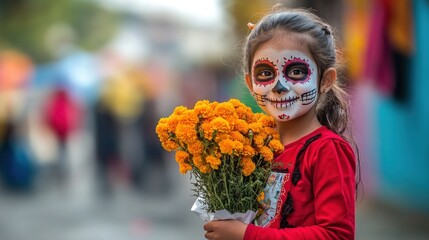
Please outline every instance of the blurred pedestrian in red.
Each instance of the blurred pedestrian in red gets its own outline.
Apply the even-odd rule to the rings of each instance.
[[[59,177],[65,179],[67,172],[66,166],[67,150],[67,143],[72,134],[77,130],[81,123],[82,113],[80,105],[66,89],[62,87],[55,87],[53,90],[46,103],[45,114],[44,118],[47,125],[52,131],[58,140],[59,152],[58,169]]]

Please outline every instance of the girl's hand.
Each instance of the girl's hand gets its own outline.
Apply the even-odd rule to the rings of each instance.
[[[248,225],[244,223],[237,220],[216,220],[206,223],[204,226],[204,230],[206,231],[205,238],[209,239],[210,240],[242,240],[244,236],[245,231]]]

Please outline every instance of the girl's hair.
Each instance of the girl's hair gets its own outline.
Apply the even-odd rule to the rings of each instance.
[[[254,27],[246,39],[244,46],[244,60],[243,58],[244,73],[251,74],[252,61],[256,51],[260,45],[270,40],[278,34],[289,32],[303,34],[299,39],[307,48],[310,52],[318,68],[319,81],[319,92],[323,74],[328,68],[333,67],[338,70],[342,70],[342,64],[339,63],[340,52],[336,46],[337,40],[334,36],[331,26],[314,14],[304,9],[286,9],[277,4],[271,13],[262,18]],[[347,93],[343,88],[345,83],[341,82],[339,78],[335,83],[326,93],[321,93],[316,107],[316,112],[318,120],[329,129],[338,134],[354,146],[358,159],[359,165],[359,153],[351,132],[348,128],[350,119],[350,114],[347,99]],[[360,171],[358,170],[359,176],[356,183],[360,183]]]
[[[262,18],[258,24],[256,24],[246,40],[244,50],[244,59],[245,73],[251,73],[251,68],[252,60],[256,51],[260,45],[270,40],[277,34],[284,32],[289,32],[302,33],[304,36],[300,38],[309,50],[318,67],[319,79],[319,85],[320,87],[322,77],[325,70],[331,67],[337,67],[337,51],[334,37],[332,33],[331,27],[314,14],[302,9],[293,9],[285,11],[280,11],[275,7],[274,12]],[[320,94],[320,98],[316,110],[319,121],[337,134],[343,135],[347,128],[349,119],[349,113],[347,104],[345,91],[336,83],[329,91],[324,94]]]

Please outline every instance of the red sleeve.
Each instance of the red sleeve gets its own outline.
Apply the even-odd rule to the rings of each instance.
[[[349,144],[341,140],[335,139],[322,140],[318,147],[318,149],[315,154],[314,163],[310,167],[313,174],[312,182],[313,186],[315,216],[315,225],[301,227],[282,229],[264,228],[249,224],[245,233],[244,240],[269,240],[282,239],[286,240],[307,239],[345,239],[349,240],[355,238],[355,156]]]

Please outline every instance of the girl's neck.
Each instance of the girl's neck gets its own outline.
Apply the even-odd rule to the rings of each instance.
[[[283,122],[278,122],[277,125],[281,137],[282,145],[286,145],[293,142],[310,133],[322,126],[318,120],[315,111],[310,111],[303,115],[295,119],[289,121]]]

